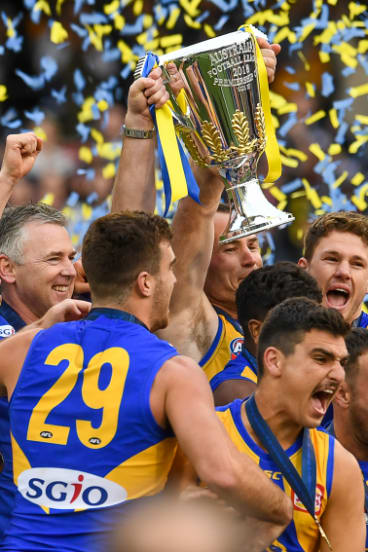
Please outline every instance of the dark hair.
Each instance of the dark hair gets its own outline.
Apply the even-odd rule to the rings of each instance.
[[[345,340],[349,356],[345,365],[345,377],[348,383],[352,383],[356,376],[358,372],[358,358],[363,354],[368,351],[368,330],[364,328],[352,328],[346,337]]]
[[[264,352],[267,348],[272,346],[277,348],[286,356],[292,354],[296,345],[302,341],[306,332],[313,330],[320,330],[336,336],[340,336],[344,337],[348,334],[350,327],[339,312],[334,309],[324,307],[307,298],[300,297],[285,300],[280,304],[274,307],[267,315],[261,330],[258,345],[258,374],[259,380],[263,375],[264,368],[263,363]]]
[[[238,319],[243,328],[245,334],[248,334],[248,321],[252,319],[263,321],[268,311],[286,299],[293,297],[303,296],[320,303],[322,302],[322,294],[315,279],[305,270],[294,263],[285,261],[262,267],[251,272],[240,284],[236,294],[236,300]]]
[[[362,214],[352,211],[343,211],[337,212],[327,213],[313,221],[306,234],[304,242],[304,256],[309,262],[311,259],[315,249],[320,239],[326,236],[333,231],[345,232],[349,232],[360,237],[367,246],[368,244],[368,217]]]
[[[168,223],[160,216],[137,211],[133,212],[125,211],[104,216],[92,223],[83,240],[82,255],[83,266],[93,295],[100,298],[111,297],[118,297],[122,299],[127,293],[140,272],[146,271],[153,275],[158,272],[160,261],[160,242],[171,240],[172,234]]]
[[[217,212],[222,213],[230,214],[230,208],[228,204],[223,202],[220,202],[217,208]]]

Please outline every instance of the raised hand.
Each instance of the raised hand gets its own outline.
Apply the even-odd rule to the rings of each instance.
[[[42,140],[36,136],[32,131],[27,133],[13,134],[7,136],[6,142],[6,146],[0,173],[0,180],[4,180],[13,186],[31,170],[38,155],[42,148]]]
[[[269,44],[267,40],[261,37],[256,37],[257,41],[262,53],[267,70],[268,80],[270,84],[274,81],[276,69],[277,61],[277,56],[281,50],[281,46],[277,44]]]

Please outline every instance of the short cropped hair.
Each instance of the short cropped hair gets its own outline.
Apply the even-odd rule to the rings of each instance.
[[[140,272],[146,271],[153,275],[158,272],[160,264],[160,244],[164,241],[170,242],[172,237],[171,229],[165,219],[159,216],[137,211],[133,212],[125,211],[104,216],[94,221],[84,237],[82,249],[82,262],[93,295],[98,298],[113,297],[123,298],[128,292]]]
[[[217,208],[217,212],[220,213],[224,213],[229,214],[230,212],[230,208],[228,204],[223,202],[220,202]]]
[[[345,339],[346,344],[349,355],[346,363],[344,367],[345,369],[345,378],[349,385],[352,385],[358,372],[358,360],[360,356],[368,351],[368,330],[364,328],[352,328],[348,334]]]
[[[260,380],[264,373],[264,366],[263,361],[264,353],[267,348],[272,346],[278,348],[286,357],[292,354],[296,345],[302,342],[305,334],[310,331],[315,330],[323,331],[335,336],[340,336],[345,337],[350,330],[349,324],[345,322],[342,316],[337,310],[330,308],[326,308],[307,298],[301,297],[286,300],[272,309],[268,314],[262,326],[258,343],[258,376]]]
[[[360,237],[367,246],[368,244],[368,217],[360,213],[352,211],[343,211],[337,212],[327,213],[314,220],[312,224],[307,231],[304,242],[304,257],[310,262],[316,247],[320,239],[326,236],[333,231],[348,232],[356,235]]]
[[[0,254],[4,254],[18,264],[22,264],[23,250],[23,243],[25,235],[24,228],[29,223],[36,222],[40,224],[55,224],[64,227],[66,226],[66,220],[63,214],[53,207],[42,203],[13,207],[6,207],[0,220]]]
[[[236,293],[236,300],[238,319],[243,328],[245,334],[247,334],[248,328],[248,321],[252,319],[260,321],[264,320],[268,311],[286,299],[290,298],[303,296],[320,303],[322,302],[322,294],[316,281],[308,272],[292,262],[283,261],[254,270],[241,282]]]

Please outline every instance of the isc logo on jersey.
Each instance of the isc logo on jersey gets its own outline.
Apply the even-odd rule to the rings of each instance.
[[[324,487],[318,484],[316,485],[315,508],[315,514],[317,515],[321,514],[322,502],[324,495]],[[293,490],[291,492],[291,496],[293,504],[295,510],[300,511],[307,513],[309,513],[308,512],[304,505],[300,500]]]
[[[237,357],[238,355],[242,350],[244,339],[243,337],[240,337],[233,339],[230,343],[231,359],[233,359]]]
[[[1,326],[0,327],[0,338],[3,338],[8,337],[11,335],[15,334],[15,329],[10,325],[3,325]]]
[[[54,468],[32,468],[22,472],[18,479],[18,489],[24,498],[41,506],[57,509],[85,509],[106,507],[123,502],[127,496],[126,490],[116,483],[95,475],[77,470]]]

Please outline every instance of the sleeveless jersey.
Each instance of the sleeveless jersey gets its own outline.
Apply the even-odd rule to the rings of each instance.
[[[0,542],[8,525],[14,502],[16,490],[13,480],[12,463],[12,456],[10,438],[10,429],[7,397],[0,397],[0,451],[3,462],[3,467],[0,476]],[[0,338],[1,340],[12,335],[26,325],[17,313],[2,299],[0,310]]]
[[[267,452],[257,445],[245,428],[241,418],[241,409],[244,401],[237,400],[229,405],[217,408],[217,413],[224,425],[230,437],[239,450],[245,453],[255,461],[272,481],[276,484],[291,498],[293,505],[293,520],[279,537],[267,550],[271,552],[314,552],[318,550],[319,532],[315,522],[281,473]],[[334,466],[334,438],[323,431],[314,429],[310,431],[311,441],[314,448],[316,460],[316,514],[320,520],[324,512],[331,490]],[[290,460],[301,475],[302,455],[302,438],[300,437],[286,452]]]
[[[113,309],[94,309],[85,320],[58,324],[37,334],[32,342],[10,402],[10,417],[13,453],[14,480],[18,487],[12,519],[0,550],[45,551],[51,549],[60,552],[105,551],[105,540],[113,522],[112,516],[126,507],[127,501],[157,494],[164,487],[176,450],[176,440],[172,432],[159,427],[152,414],[150,406],[150,395],[154,379],[164,362],[178,354],[174,348],[152,334],[135,319],[137,323],[122,318],[132,316]]]
[[[226,381],[233,380],[239,380],[248,381],[257,384],[257,362],[255,357],[247,350],[243,343],[242,351],[233,359],[228,362],[223,370],[216,375],[210,382],[212,391],[215,391],[220,384]]]
[[[368,461],[361,461],[357,460],[362,473],[364,483],[365,497],[365,509],[366,531],[366,538],[365,551],[368,552],[368,510],[367,506],[368,494]],[[335,437],[334,423],[332,422],[329,426],[324,428],[326,432]]]
[[[358,461],[363,476],[365,488],[366,497],[367,496],[368,488],[368,462],[366,461]],[[366,510],[365,514],[366,524],[367,533],[366,531],[366,538],[365,551],[367,552],[368,550],[368,513]]]
[[[357,321],[357,327],[368,328],[368,315],[366,312],[362,311]]]
[[[240,327],[238,323],[223,311],[219,315],[220,309],[215,308],[218,313],[218,330],[214,340],[210,348],[206,354],[201,360],[199,364],[203,369],[209,381],[210,382],[218,373],[222,371],[229,360],[236,357],[241,350],[244,339],[242,333],[240,333]]]

